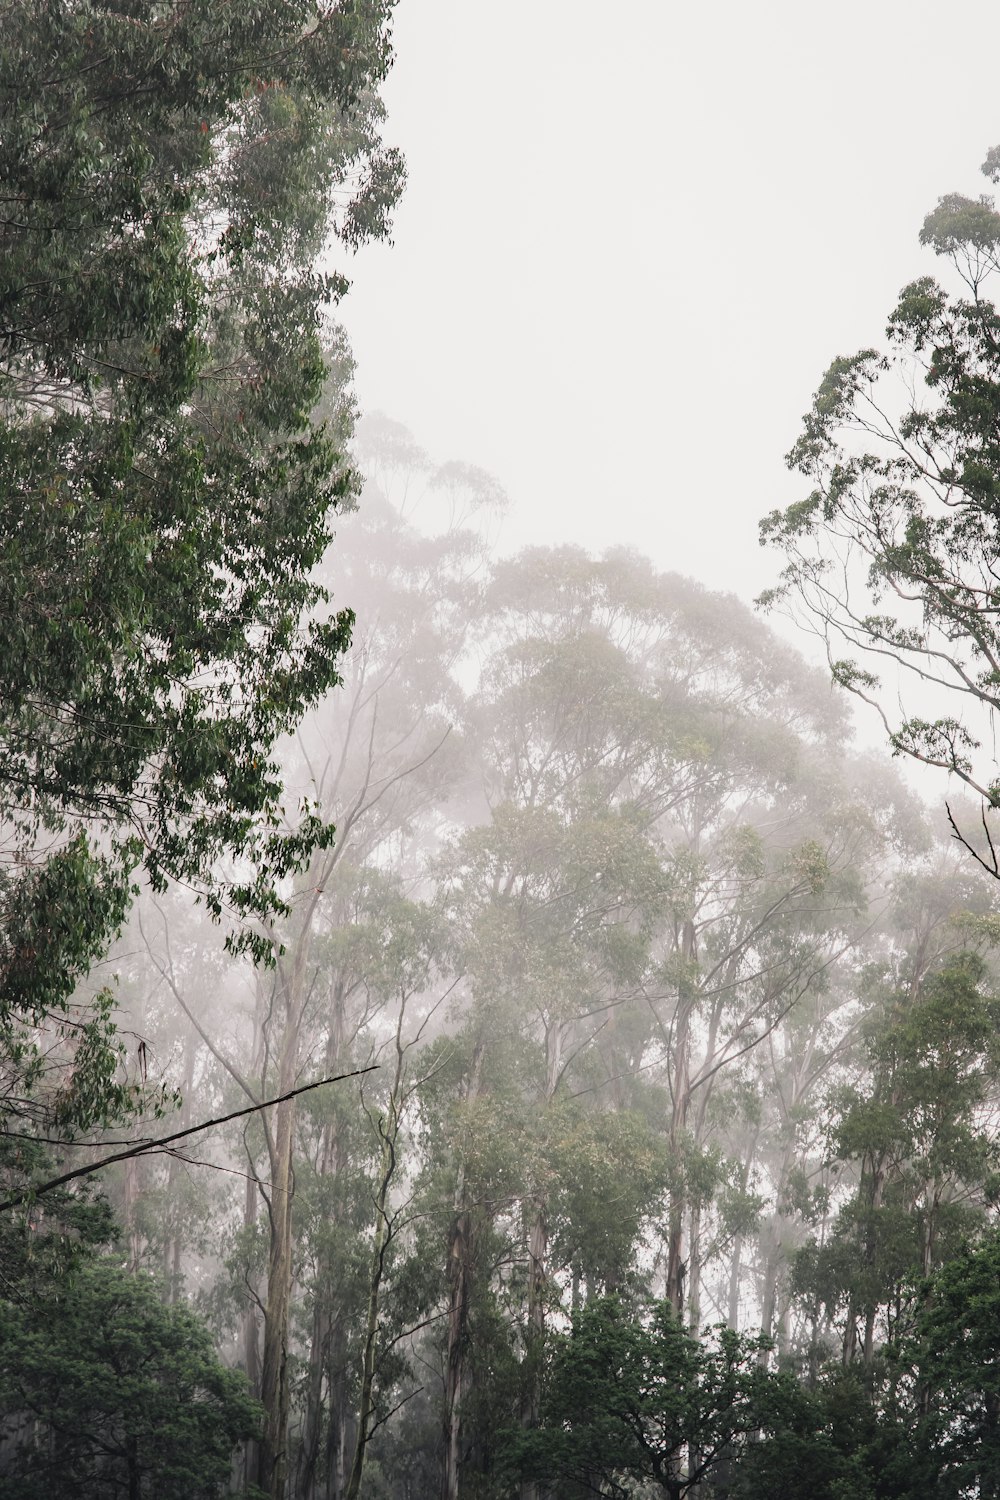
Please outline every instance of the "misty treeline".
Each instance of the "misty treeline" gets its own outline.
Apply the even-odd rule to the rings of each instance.
[[[278,1500],[552,1500],[556,1497],[990,1497],[1000,1492],[998,897],[987,811],[952,804],[964,850],[878,754],[853,752],[842,698],[748,607],[621,550],[595,560],[573,546],[497,555],[504,494],[480,469],[431,459],[390,419],[355,424],[349,350],[327,311],[347,287],[319,258],[385,235],[405,169],[380,136],[391,5],[372,0],[330,5],[54,1],[6,10],[0,46],[0,447],[0,781],[0,1496],[178,1500],[235,1493]],[[837,540],[848,498],[873,589],[923,601],[923,623],[848,611],[855,642],[923,658],[921,679],[952,674],[988,710],[995,694],[988,555],[992,325],[977,273],[970,304],[912,287],[891,324],[944,400],[892,427],[903,456],[845,458],[834,442],[863,366],[838,361],[793,458],[821,487],[769,527],[827,627],[838,617],[828,571],[794,552],[803,536]],[[892,740],[1000,801],[971,765],[972,745],[931,700]],[[947,199],[926,238],[986,274],[1000,238],[990,205]],[[838,682],[872,697],[875,679],[836,659]]]
[[[357,460],[367,476],[357,513],[343,516],[321,580],[358,615],[337,690],[308,714],[281,750],[286,792],[338,830],[284,886],[285,911],[264,923],[274,966],[226,952],[208,913],[181,887],[143,893],[105,967],[132,1065],[180,1090],[179,1114],[136,1127],[139,1137],[222,1115],[324,1077],[378,1068],[103,1173],[102,1194],[36,1202],[26,1255],[53,1255],[65,1216],[111,1212],[114,1254],[10,1307],[7,1378],[53,1443],[34,1447],[32,1483],[58,1486],[61,1440],[101,1495],[104,1433],[136,1375],[106,1330],[138,1317],[125,1284],[163,1299],[147,1326],[190,1308],[263,1406],[261,1425],[216,1397],[215,1441],[242,1436],[233,1480],[288,1497],[853,1494],[960,1493],[995,1466],[983,1352],[955,1333],[968,1325],[988,1342],[1000,1284],[989,1232],[999,1183],[993,1129],[1000,1088],[993,882],[939,831],[884,757],[851,753],[844,706],[825,680],[743,605],[622,551],[596,560],[571,547],[492,555],[503,496],[488,476],[462,463],[433,464],[396,423],[370,418],[357,433]],[[166,1353],[161,1373],[142,1367],[162,1403],[184,1389]],[[101,1384],[101,1398],[64,1380],[67,1360]]]

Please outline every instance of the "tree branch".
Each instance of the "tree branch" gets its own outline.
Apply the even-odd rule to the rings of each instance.
[[[280,1096],[257,1103],[159,1138],[140,1143],[126,1150],[114,1153],[88,1166],[78,1168],[28,1188],[0,1202],[0,1213],[15,1208],[74,1180],[91,1175],[112,1164],[156,1151],[177,1141],[281,1103],[319,1087],[366,1074],[378,1069],[377,1063],[363,1068],[298,1087]]]

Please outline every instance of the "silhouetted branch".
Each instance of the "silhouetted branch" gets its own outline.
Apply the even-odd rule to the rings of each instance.
[[[109,1165],[159,1150],[177,1141],[281,1103],[319,1087],[366,1074],[377,1069],[378,1065],[373,1064],[363,1068],[298,1087],[280,1096],[254,1104],[159,1138],[140,1143],[126,1150],[111,1154],[88,1166],[81,1167],[25,1189],[0,1203],[0,1212],[12,1209],[79,1178],[91,1175]]]

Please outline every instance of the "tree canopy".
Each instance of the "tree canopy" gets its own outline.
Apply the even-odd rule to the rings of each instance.
[[[947,194],[924,219],[920,242],[950,263],[957,278],[951,289],[926,275],[904,287],[886,327],[886,345],[834,360],[820,384],[787,463],[814,485],[807,497],[763,519],[760,536],[786,555],[780,585],[763,596],[767,604],[786,602],[825,642],[834,680],[878,708],[892,750],[951,773],[982,797],[986,811],[1000,807],[1000,777],[987,741],[1000,700],[1000,636],[997,629],[998,579],[996,569],[1000,491],[998,311],[987,292],[1000,263],[1000,217],[991,198]],[[961,836],[995,876],[1000,874],[985,809],[982,829],[968,826]],[[1000,179],[1000,154],[990,151],[982,169],[993,181]],[[894,698],[910,704],[897,716]]]

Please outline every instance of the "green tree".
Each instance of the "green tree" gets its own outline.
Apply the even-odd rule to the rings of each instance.
[[[833,1129],[834,1155],[844,1164],[853,1164],[855,1188],[824,1237],[825,1245],[807,1250],[797,1271],[800,1285],[811,1281],[829,1307],[844,1306],[844,1363],[860,1357],[870,1370],[878,1352],[877,1329],[882,1326],[882,1349],[896,1349],[908,1332],[921,1297],[920,1285],[961,1247],[963,1237],[981,1227],[997,1189],[996,1149],[985,1115],[996,1096],[1000,1062],[996,1041],[997,1002],[989,992],[985,963],[974,954],[960,953],[930,972],[914,990],[885,994],[869,1014],[866,1042],[868,1068],[858,1081],[840,1089]]]
[[[1000,1490],[1000,1244],[995,1233],[978,1246],[968,1246],[941,1268],[931,1283],[908,1351],[919,1372],[920,1388],[930,1393],[921,1430],[922,1446],[942,1496],[953,1497],[974,1493],[986,1500],[995,1500]]]
[[[260,1410],[248,1394],[243,1377],[224,1368],[215,1356],[207,1330],[188,1309],[163,1306],[159,1287],[147,1277],[126,1274],[108,1261],[80,1265],[65,1281],[53,1281],[28,1302],[0,1304],[0,1396],[6,1420],[4,1452],[0,1460],[0,1495],[25,1500],[48,1496],[76,1500],[210,1500],[229,1491],[233,1448],[259,1426]]]
[[[682,1330],[668,1301],[656,1303],[643,1315],[629,1310],[619,1299],[596,1299],[574,1317],[572,1332],[555,1340],[544,1400],[544,1419],[538,1430],[511,1444],[522,1468],[564,1497],[599,1495],[624,1500],[633,1495],[658,1493],[675,1500],[706,1485],[717,1470],[732,1465],[744,1443],[771,1425],[788,1398],[786,1377],[773,1377],[759,1366],[757,1341],[742,1339],[730,1330],[719,1330],[717,1343],[702,1345]]]
[[[332,232],[350,245],[380,231],[403,178],[400,160],[380,145],[377,88],[389,64],[389,0],[319,7],[288,0],[232,10],[201,0],[182,5],[47,2],[6,16],[0,59],[0,195],[10,208],[0,227],[0,764],[5,826],[0,885],[0,1016],[8,1068],[35,1083],[33,1028],[66,1011],[73,990],[121,923],[138,865],[155,887],[174,877],[200,887],[214,914],[263,918],[284,907],[278,886],[332,831],[310,806],[288,806],[274,744],[332,684],[349,635],[350,612],[333,613],[313,571],[330,543],[332,516],[353,490],[337,430],[311,418],[324,380],[323,308],[347,287],[343,276],[317,274],[314,261]],[[128,1103],[101,1088],[65,1102],[61,1124],[85,1124]],[[251,926],[241,939],[262,952],[266,943]],[[104,1026],[104,1052],[114,1054],[114,1033]],[[63,1049],[75,1051],[71,1016]]]
[[[825,638],[834,679],[877,707],[893,750],[950,772],[984,799],[983,831],[967,824],[961,838],[995,876],[1000,870],[987,827],[986,809],[1000,807],[1000,782],[983,734],[1000,704],[1000,633],[997,626],[995,561],[1000,540],[1000,445],[996,434],[1000,399],[1000,314],[985,292],[1000,263],[1000,218],[991,199],[948,194],[924,220],[920,241],[951,262],[965,286],[956,294],[925,275],[904,288],[887,324],[887,346],[836,359],[825,375],[787,462],[813,483],[809,496],[762,521],[761,539],[778,547],[787,560],[779,587],[764,595],[764,602],[788,601]],[[1000,148],[989,152],[983,170],[993,181],[1000,180]],[[904,695],[916,684],[912,711],[896,717],[901,678]],[[889,668],[885,687],[863,659]]]

